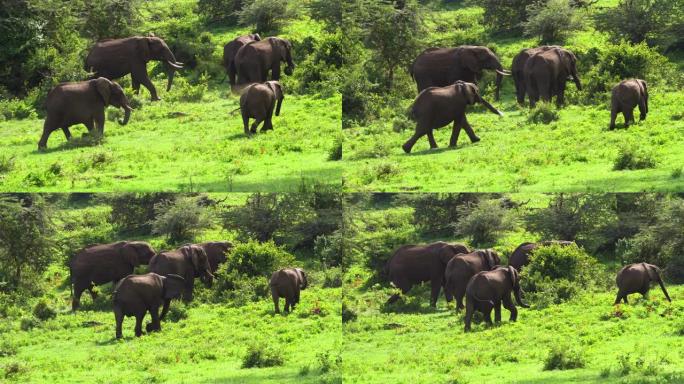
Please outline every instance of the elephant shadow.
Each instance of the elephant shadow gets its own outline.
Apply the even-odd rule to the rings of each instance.
[[[43,154],[66,151],[76,149],[78,148],[95,147],[102,145],[104,141],[104,137],[97,137],[91,136],[84,132],[83,136],[79,137],[74,136],[67,141],[65,141],[56,146],[44,149],[36,149],[32,152],[35,154]]]
[[[249,138],[242,132],[238,133],[236,133],[228,135],[225,136],[224,139],[229,140],[233,140],[244,139]]]
[[[456,147],[442,147],[413,152],[409,154],[406,155],[408,156],[419,156],[432,155],[439,154],[445,152],[452,151],[477,143],[463,143]]]

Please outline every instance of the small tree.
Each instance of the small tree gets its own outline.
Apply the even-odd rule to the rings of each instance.
[[[673,33],[679,24],[684,23],[684,0],[621,0],[617,7],[596,15],[598,29],[610,32],[612,39],[617,42],[623,40],[636,44],[646,41],[650,44],[661,42],[666,44],[678,38]]]
[[[455,225],[455,231],[456,235],[469,236],[473,244],[480,245],[492,244],[502,232],[510,230],[514,227],[515,221],[514,217],[511,211],[503,207],[500,201],[492,199],[490,200],[483,200],[476,204],[469,204],[462,206],[460,217]]]
[[[140,0],[98,0],[84,2],[81,10],[80,10],[82,22],[81,33],[95,41],[108,38],[129,37],[140,23],[140,19],[138,9],[140,4]]]
[[[225,23],[229,25],[234,25],[238,22],[237,12],[242,10],[243,0],[199,0],[197,4],[197,12],[204,17],[206,21],[214,23],[219,23],[217,22]]]
[[[137,234],[146,235],[151,233],[152,229],[152,223],[155,217],[155,205],[163,201],[174,201],[175,194],[165,193],[122,193],[111,196],[110,203],[112,208],[111,213],[111,221],[119,232],[129,234]]]
[[[204,208],[198,205],[196,199],[189,197],[182,197],[174,201],[166,200],[159,203],[155,204],[155,215],[156,217],[152,223],[152,231],[156,234],[166,235],[169,241],[173,243],[178,243],[185,241],[192,240],[198,231],[211,227],[211,223],[206,213]]]
[[[562,42],[574,31],[582,28],[582,24],[575,10],[568,0],[548,0],[548,2],[541,1],[528,5],[526,8],[528,16],[528,20],[523,23],[525,34],[529,36],[538,36],[542,43]]]
[[[257,33],[262,33],[275,32],[279,30],[292,15],[292,13],[289,8],[287,0],[245,0],[242,10],[237,12],[240,25],[253,26]]]
[[[484,9],[484,23],[496,32],[506,32],[518,35],[522,34],[521,22],[527,20],[526,7],[534,2],[534,0],[478,0],[478,2]]]

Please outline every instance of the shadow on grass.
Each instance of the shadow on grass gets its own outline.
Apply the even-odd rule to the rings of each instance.
[[[248,182],[240,181],[240,175],[234,176],[234,179],[227,178],[223,181],[190,183],[190,182],[178,184],[176,190],[186,192],[255,192],[259,191],[274,192],[298,192],[304,189],[307,190],[317,184],[334,185],[342,185],[342,169],[337,162],[331,162],[330,167],[302,171],[299,175],[288,177],[269,177],[257,182]]]
[[[82,137],[73,136],[70,140],[63,142],[58,145],[54,147],[49,147],[46,149],[36,149],[31,152],[34,154],[42,154],[58,152],[70,150],[78,148],[95,147],[99,146],[104,143],[105,139],[104,137],[97,137],[84,133]]]

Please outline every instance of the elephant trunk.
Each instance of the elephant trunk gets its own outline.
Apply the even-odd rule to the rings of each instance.
[[[211,288],[212,286],[214,277],[209,270],[206,270],[201,279],[207,288]]]
[[[524,308],[529,308],[530,306],[524,302],[522,301],[521,294],[522,291],[520,287],[516,287],[518,288],[514,290],[514,293],[515,299],[518,305]]]
[[[175,70],[172,68],[170,68],[167,73],[168,80],[167,85],[167,89],[166,87],[167,92],[171,90],[172,85],[175,74]]]
[[[495,92],[495,100],[498,101],[499,101],[500,95],[500,90],[503,78],[503,76],[498,70],[496,76],[496,80],[495,87],[496,85]]]
[[[493,113],[499,115],[499,116],[503,116],[503,113],[498,110],[485,100],[481,97],[479,97],[479,101],[488,109]]]
[[[121,125],[126,125],[129,121],[132,109],[129,105],[125,104],[123,108],[125,113],[123,120],[119,120],[118,123]]]
[[[284,97],[282,97],[282,96],[278,98],[277,103],[275,114],[277,116],[281,115],[280,114],[280,111],[281,107]]]
[[[665,296],[670,303],[671,301],[671,299],[667,291],[661,278],[659,276],[658,282]]]
[[[167,69],[168,82],[167,83],[167,93],[171,89],[173,81],[175,74],[175,70],[183,68],[184,64],[176,61],[174,54],[173,54],[170,49],[165,53],[165,57]]]

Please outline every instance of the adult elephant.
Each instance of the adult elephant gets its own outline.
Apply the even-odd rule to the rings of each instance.
[[[521,244],[513,251],[509,257],[509,265],[514,267],[517,271],[521,271],[523,267],[529,263],[529,255],[537,248],[541,246],[545,246],[556,245],[565,246],[576,245],[575,241],[555,240],[549,240],[535,243],[525,242]]]
[[[251,34],[240,36],[227,43],[224,47],[223,54],[223,65],[227,74],[232,89],[236,84],[236,78],[237,70],[235,64],[235,57],[239,49],[252,42],[261,41],[261,38],[259,34]]]
[[[667,300],[672,302],[662,280],[660,268],[652,264],[642,262],[628,265],[623,267],[617,274],[616,281],[619,290],[614,304],[619,304],[621,300],[626,304],[628,303],[627,296],[632,293],[640,293],[646,298],[652,282],[657,282],[660,286]]]
[[[517,318],[517,309],[514,303],[511,299],[511,292],[513,292],[516,301],[522,308],[528,308],[530,307],[521,300],[521,291],[518,272],[512,266],[500,267],[493,270],[480,272],[472,277],[467,285],[466,292],[465,332],[470,331],[472,316],[476,310],[482,313],[487,324],[492,325],[491,314],[493,308],[495,312],[495,320],[497,323],[501,321],[501,304],[505,308],[510,311],[510,321],[514,322]]]
[[[306,272],[300,268],[284,268],[273,273],[269,282],[269,284],[275,309],[275,313],[280,313],[279,304],[279,298],[285,298],[285,312],[291,312],[300,301],[300,291],[308,288],[308,281]]]
[[[91,245],[77,252],[71,259],[69,263],[72,289],[72,310],[76,311],[80,304],[80,297],[86,289],[90,292],[93,301],[97,296],[93,291],[94,285],[100,285],[110,282],[116,283],[121,279],[133,273],[135,268],[142,264],[148,264],[156,253],[149,243],[138,241],[121,241],[115,243]]]
[[[245,45],[239,49],[235,57],[234,61],[237,71],[237,85],[243,85],[256,82],[262,83],[267,81],[269,70],[271,73],[271,80],[280,81],[280,66],[282,61],[287,64],[284,71],[286,75],[292,75],[295,65],[291,56],[292,45],[288,40],[276,37],[269,37],[263,40],[251,42]]]
[[[504,75],[510,75],[510,72],[505,71],[497,56],[489,48],[482,46],[463,45],[455,48],[430,48],[424,51],[415,59],[410,68],[410,74],[417,84],[418,93],[430,87],[446,87],[458,80],[475,83],[482,77],[482,70],[494,70],[496,74],[496,92],[495,99],[498,100],[502,81]]]
[[[527,61],[530,57],[539,52],[544,52],[553,49],[562,48],[558,46],[540,46],[540,47],[524,49],[519,52],[513,59],[511,69],[511,73],[515,84],[517,101],[520,105],[524,104],[524,99],[526,94],[526,90],[524,68]]]
[[[406,295],[412,286],[429,280],[431,284],[431,306],[435,307],[441,288],[444,284],[444,272],[447,264],[455,255],[470,252],[465,245],[456,243],[437,242],[425,245],[405,245],[396,250],[385,265],[385,272],[391,282]],[[400,298],[400,294],[395,294],[388,299],[388,304],[395,302]]]
[[[574,53],[564,48],[557,47],[544,51],[540,51],[529,57],[524,66],[525,85],[527,93],[529,97],[531,107],[535,107],[540,98],[546,102],[551,102],[552,97],[556,96],[556,102],[558,106],[562,106],[564,102],[566,83],[569,77],[574,81],[578,90],[581,90],[581,83],[577,71],[576,64],[577,60]]]
[[[133,89],[138,93],[141,84],[149,90],[153,101],[160,100],[155,88],[148,75],[146,66],[148,62],[154,60],[164,62],[170,69],[168,74],[167,92],[171,89],[175,70],[183,68],[183,64],[176,61],[175,57],[165,42],[160,37],[145,37],[137,36],[128,38],[104,40],[96,43],[86,58],[86,68],[97,77],[103,77],[113,80],[131,74]]]
[[[630,122],[635,123],[633,112],[634,108],[638,106],[640,113],[640,121],[645,120],[648,112],[648,92],[647,83],[641,79],[630,79],[622,81],[612,88],[611,112],[610,127],[612,131],[615,127],[615,121],[618,113],[622,113],[625,121],[625,127],[629,126]]]
[[[456,147],[461,128],[464,128],[472,143],[480,141],[479,137],[475,134],[467,120],[465,112],[467,106],[477,103],[481,103],[493,113],[503,116],[504,115],[480,96],[478,88],[475,84],[461,81],[457,81],[453,84],[445,87],[431,87],[422,91],[415,100],[410,112],[410,117],[416,124],[414,135],[403,144],[402,148],[406,153],[410,153],[417,140],[423,136],[427,135],[431,149],[438,148],[433,135],[433,130],[447,125],[453,122],[452,133],[449,146]]]
[[[445,271],[445,291],[448,302],[450,297],[454,297],[457,305],[457,310],[464,308],[463,299],[465,295],[467,285],[471,277],[482,271],[487,271],[491,270],[500,264],[500,258],[497,252],[491,249],[479,250],[466,254],[461,254],[454,257],[447,263]]]
[[[227,261],[227,254],[232,250],[233,246],[232,242],[226,241],[211,241],[209,242],[199,243],[194,245],[202,248],[206,254],[211,272],[212,274],[217,271],[219,265]]]
[[[185,284],[183,295],[183,300],[188,302],[193,300],[194,279],[199,277],[206,287],[211,287],[213,280],[213,276],[206,252],[202,247],[194,245],[185,245],[173,251],[162,252],[153,257],[150,261],[149,266],[149,271],[164,276],[171,274],[175,274],[184,278]],[[161,318],[163,319],[168,311],[170,300],[166,300],[162,311]]]
[[[282,86],[279,81],[269,81],[262,83],[255,83],[248,86],[243,91],[240,100],[240,107],[243,123],[244,133],[249,136],[257,131],[258,127],[263,121],[262,132],[273,129],[272,120],[274,109],[276,117],[280,115],[280,111],[284,97]],[[250,117],[255,120],[250,128],[249,123]]]
[[[113,310],[115,315],[117,339],[122,337],[122,324],[125,316],[132,316],[136,317],[135,336],[139,338],[142,334],[142,322],[147,312],[151,314],[151,322],[147,324],[146,329],[147,333],[161,330],[159,308],[164,301],[180,297],[184,287],[184,279],[178,275],[170,274],[164,277],[154,273],[149,273],[144,275],[130,275],[121,280],[116,286],[113,295]]]

